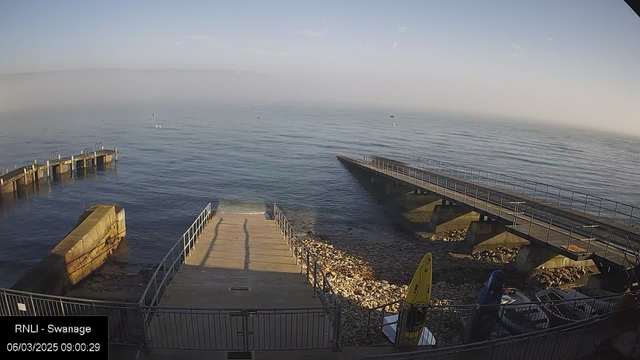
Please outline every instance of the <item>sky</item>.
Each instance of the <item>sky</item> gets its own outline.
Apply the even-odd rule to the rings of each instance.
[[[144,91],[177,85],[182,90],[175,96],[187,96],[191,83],[198,83],[189,96],[200,96],[194,92],[217,89],[216,94],[224,94],[222,83],[235,96],[250,96],[256,99],[371,104],[382,106],[452,110],[473,113],[491,114],[640,134],[639,105],[640,19],[622,0],[510,1],[275,1],[63,1],[20,1],[0,0],[0,75],[0,111],[54,103],[104,99],[115,93],[134,97]],[[94,75],[70,72],[55,76],[38,74],[15,76],[10,74],[81,69],[224,69],[244,73],[239,81],[225,74],[222,82],[213,73],[205,86],[192,74],[149,72],[132,77],[130,71]],[[96,90],[95,82],[100,80],[103,90]]]

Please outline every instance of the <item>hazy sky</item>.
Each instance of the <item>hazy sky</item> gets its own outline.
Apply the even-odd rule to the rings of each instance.
[[[41,71],[107,68],[130,69],[225,69],[255,72],[268,76],[270,85],[262,84],[263,93],[253,88],[252,96],[283,100],[314,100],[447,109],[531,118],[640,134],[639,104],[640,94],[640,19],[622,0],[526,1],[225,1],[20,1],[0,0],[0,74]],[[1,109],[10,109],[30,96],[30,85],[19,84],[21,80],[11,76],[10,81],[0,79]],[[57,77],[50,87],[58,87],[50,96],[68,92]],[[85,77],[75,75],[74,81],[80,81]],[[40,90],[40,99],[49,96]]]

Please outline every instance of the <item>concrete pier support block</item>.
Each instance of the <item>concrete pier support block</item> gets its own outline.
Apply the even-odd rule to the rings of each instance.
[[[10,194],[14,192],[14,182],[2,182],[2,183],[0,186],[0,193],[5,194]]]
[[[511,233],[507,232],[503,225],[495,221],[475,221],[470,224],[465,240],[467,246],[471,253],[475,253],[487,249],[493,249],[499,247],[520,247],[524,245],[530,245],[529,241]]]
[[[543,266],[546,268],[559,268],[569,266],[576,266],[595,267],[593,260],[585,260],[575,261],[546,248],[530,245],[526,245],[521,247],[515,262],[515,266],[518,272],[523,273],[528,273],[535,269]]]
[[[434,207],[434,211],[430,221],[427,227],[427,231],[435,233],[465,229],[469,227],[471,223],[478,220],[479,214],[464,207],[456,205],[438,205]]]
[[[60,164],[53,166],[53,172],[57,174],[62,174],[67,172],[67,165],[65,164]]]

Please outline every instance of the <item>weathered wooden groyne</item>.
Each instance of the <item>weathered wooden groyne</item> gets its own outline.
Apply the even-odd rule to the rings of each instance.
[[[101,166],[118,160],[118,149],[108,150],[100,145],[93,149],[87,148],[81,151],[80,154],[63,157],[56,152],[52,152],[51,159],[39,164],[35,159],[33,163],[19,167],[11,171],[7,168],[3,174],[0,174],[0,197],[15,193],[21,188],[44,179],[48,179],[67,173],[73,174],[74,170],[85,169]]]

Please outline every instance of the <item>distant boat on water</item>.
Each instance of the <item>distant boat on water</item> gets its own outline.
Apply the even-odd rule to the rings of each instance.
[[[390,118],[395,118],[395,115],[390,115]]]

